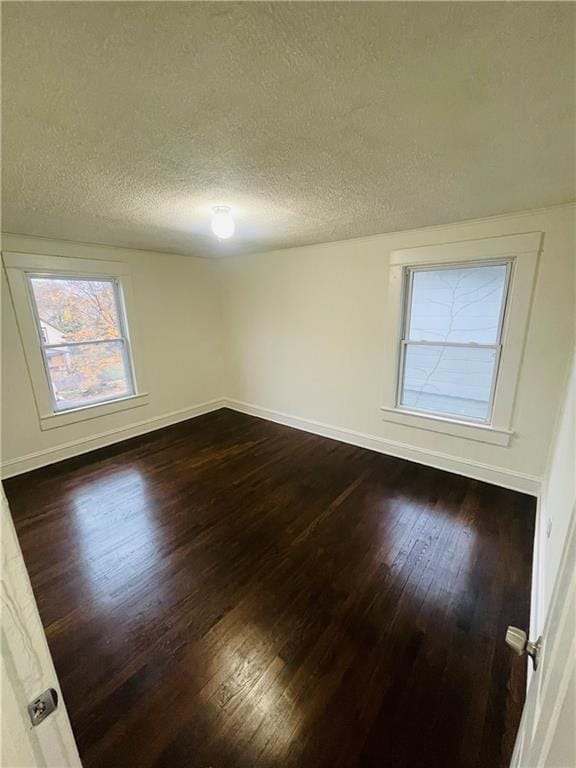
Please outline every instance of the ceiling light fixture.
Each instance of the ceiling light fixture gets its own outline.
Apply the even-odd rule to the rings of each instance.
[[[229,239],[235,233],[235,223],[229,206],[218,206],[213,208],[213,215],[211,225],[212,230],[218,239],[223,240]]]

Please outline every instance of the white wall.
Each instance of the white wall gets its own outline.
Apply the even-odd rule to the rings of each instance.
[[[249,405],[246,410],[351,440],[371,447],[534,492],[543,473],[549,443],[574,341],[574,206],[564,206],[539,211],[361,239],[230,258],[221,263],[231,369],[228,396],[235,401]],[[390,252],[395,249],[517,233],[542,230],[545,234],[513,418],[515,436],[509,447],[500,447],[383,421],[380,409],[385,367],[393,362],[395,339],[385,338],[385,322]]]
[[[569,378],[566,384],[564,398],[559,412],[554,436],[550,449],[548,465],[544,475],[540,500],[538,536],[540,549],[539,558],[537,622],[538,626],[537,631],[541,632],[552,595],[572,514],[576,504],[576,352]]]
[[[121,261],[131,264],[136,317],[129,319],[137,324],[144,360],[135,362],[145,364],[150,403],[141,407],[46,431],[41,430],[12,305],[4,272],[2,278],[2,463],[4,476],[47,463],[193,415],[211,401],[222,398],[225,393],[223,375],[222,320],[217,267],[214,261],[169,254],[95,246],[35,238],[5,235],[2,240],[3,250]]]
[[[215,260],[86,245],[17,236],[4,236],[3,249],[128,261],[132,266],[137,319],[143,346],[151,399],[147,406],[44,432],[40,430],[26,366],[7,289],[3,281],[3,475],[7,476],[178,420],[217,405],[227,396],[232,406],[386,452],[535,493],[545,469],[549,445],[574,342],[574,205],[375,237]],[[385,370],[394,358],[395,339],[386,338],[385,328],[389,254],[393,249],[540,230],[545,234],[513,420],[515,436],[507,448],[384,421],[380,409]]]

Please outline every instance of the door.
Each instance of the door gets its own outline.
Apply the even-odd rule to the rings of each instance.
[[[81,764],[32,590],[4,493],[0,484],[0,501],[2,520],[2,566],[1,599],[2,631],[1,637],[2,733],[0,765],[6,768],[81,768]],[[57,709],[36,726],[32,726],[26,706],[49,688],[55,689],[58,696]]]
[[[576,510],[574,508],[543,634],[538,666],[531,680],[511,766],[515,768],[576,768]]]

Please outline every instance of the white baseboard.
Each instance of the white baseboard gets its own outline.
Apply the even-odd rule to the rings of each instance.
[[[1,477],[6,478],[66,459],[192,418],[224,407],[335,440],[440,469],[537,496],[540,490],[540,477],[515,472],[433,451],[421,449],[408,444],[383,438],[298,417],[232,399],[220,398],[134,423],[128,426],[99,433],[90,437],[68,442],[55,447],[39,451],[1,463]]]
[[[68,442],[55,447],[39,451],[11,460],[1,463],[1,475],[3,479],[27,472],[31,470],[70,458],[149,432],[217,410],[225,406],[225,399],[215,399],[194,406],[170,412],[161,416],[154,417],[136,422],[130,425],[98,433],[90,437]]]
[[[312,420],[298,417],[228,398],[223,404],[230,409],[339,441],[429,466],[532,495],[539,496],[541,481],[539,477],[502,469],[494,466],[456,457],[436,451],[421,449],[405,443],[394,441],[344,428],[337,427]]]

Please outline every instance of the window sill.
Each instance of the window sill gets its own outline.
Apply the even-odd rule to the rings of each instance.
[[[139,394],[103,403],[85,406],[61,412],[57,412],[40,417],[40,428],[43,431],[91,419],[142,406],[148,404],[149,400],[148,392]]]
[[[382,406],[380,410],[384,413],[384,420],[394,423],[426,430],[505,447],[509,445],[513,435],[512,431],[502,429],[487,425],[476,424],[452,419],[418,413]]]

